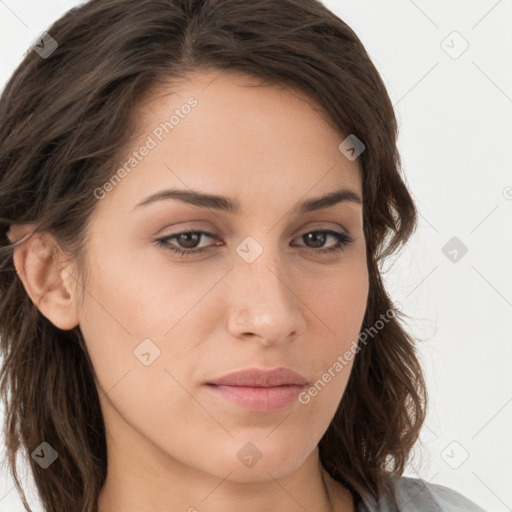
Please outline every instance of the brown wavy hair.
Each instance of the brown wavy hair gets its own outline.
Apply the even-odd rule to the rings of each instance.
[[[417,211],[403,177],[397,146],[398,125],[385,85],[356,34],[341,19],[316,0],[92,0],[68,11],[47,30],[60,46],[46,59],[32,51],[28,52],[6,85],[0,99],[0,330],[3,364],[0,374],[0,389],[5,411],[4,432],[9,468],[26,510],[30,510],[17,471],[16,456],[21,451],[28,463],[45,512],[89,512],[97,510],[97,500],[107,473],[107,451],[104,424],[91,361],[79,326],[62,331],[43,316],[27,294],[13,264],[13,250],[27,238],[11,243],[6,234],[10,224],[36,223],[36,232],[49,232],[77,265],[84,283],[87,222],[98,201],[91,192],[109,180],[136,129],[135,106],[157,85],[183,79],[193,70],[235,71],[260,79],[264,83],[298,88],[323,106],[342,135],[355,134],[367,147],[359,158],[362,169],[364,225],[370,286],[363,328],[374,326],[381,314],[393,307],[395,314],[356,355],[348,384],[335,416],[319,444],[321,463],[333,478],[352,491],[358,504],[361,492],[393,494],[390,477],[402,474],[425,418],[427,395],[422,370],[416,355],[415,341],[400,324],[406,315],[396,308],[385,290],[380,265],[405,244],[417,226]],[[43,470],[30,455],[45,440],[59,453],[58,462]]]

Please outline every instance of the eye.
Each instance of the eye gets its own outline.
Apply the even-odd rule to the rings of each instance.
[[[215,239],[215,235],[202,231],[196,231],[187,229],[178,233],[154,240],[158,246],[182,256],[190,256],[206,252],[213,249],[222,244],[220,243],[204,247],[197,248],[198,242],[204,237]],[[314,230],[301,235],[302,239],[313,245],[313,247],[305,247],[315,253],[326,254],[337,253],[344,250],[353,240],[348,234],[332,230]],[[321,248],[329,237],[333,237],[336,242],[334,246],[326,249]],[[176,240],[176,243],[181,245],[181,247],[170,244],[171,240]]]
[[[345,249],[353,240],[350,236],[344,233],[333,230],[315,230],[303,234],[300,238],[308,241],[308,243],[312,243],[314,252],[321,253],[336,253]],[[323,246],[329,237],[331,237],[335,239],[337,243],[332,247],[325,249],[319,249],[315,250],[316,247]]]
[[[202,248],[195,248],[197,241],[206,236],[213,239],[214,235],[203,231],[195,231],[187,229],[178,233],[155,240],[158,246],[159,246],[174,253],[180,254],[182,256],[186,256],[203,253],[209,250],[213,246]],[[169,242],[174,239],[180,244],[184,244],[185,249],[177,248]]]

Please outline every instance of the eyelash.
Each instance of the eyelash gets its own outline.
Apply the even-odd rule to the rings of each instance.
[[[158,247],[162,247],[165,249],[182,256],[192,256],[197,254],[204,253],[215,247],[216,246],[210,246],[205,248],[193,249],[178,249],[169,244],[169,240],[179,237],[180,235],[189,233],[203,235],[211,238],[215,238],[215,236],[208,232],[191,230],[188,229],[168,236],[154,240]],[[330,235],[337,239],[338,243],[339,244],[329,249],[323,249],[305,248],[311,250],[316,253],[327,254],[332,254],[344,251],[349,244],[353,242],[352,238],[346,234],[332,230],[327,229],[325,230],[316,230],[305,232],[302,236],[312,233],[322,233]]]

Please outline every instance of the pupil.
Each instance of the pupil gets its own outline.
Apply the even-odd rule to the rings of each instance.
[[[198,235],[197,233],[185,233],[180,235],[179,243],[183,245],[184,245],[185,248],[194,248],[197,243]],[[182,238],[186,238],[185,239],[184,243],[182,242]],[[191,240],[192,238],[192,242],[191,244]]]
[[[327,235],[326,233],[313,233],[315,232],[305,235],[305,236],[308,240],[313,242],[315,248],[316,247],[320,247],[324,245],[325,243],[325,239]]]

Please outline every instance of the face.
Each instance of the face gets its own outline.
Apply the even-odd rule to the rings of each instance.
[[[320,110],[298,92],[276,87],[251,87],[249,77],[197,73],[177,88],[155,91],[138,112],[139,135],[125,161],[128,165],[96,193],[98,200],[89,228],[87,293],[77,316],[95,369],[111,452],[129,448],[133,462],[149,458],[167,468],[181,467],[240,482],[268,480],[270,472],[276,479],[293,471],[311,456],[334,415],[346,387],[353,360],[340,369],[335,364],[353,345],[360,331],[368,298],[368,279],[362,209],[361,171],[357,160],[349,161],[337,148],[344,138]],[[247,386],[211,385],[226,374],[247,369],[266,369],[289,368],[304,378],[305,386],[285,384],[279,390],[275,381],[265,390],[246,380]],[[310,201],[345,189],[349,191],[330,204]],[[148,198],[173,188],[175,193]]]

